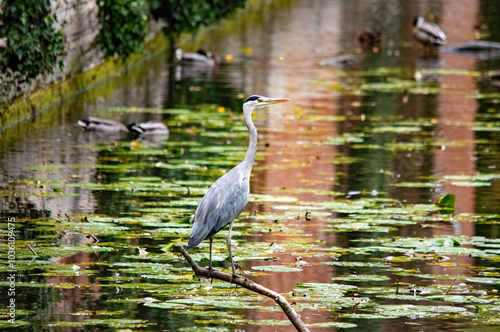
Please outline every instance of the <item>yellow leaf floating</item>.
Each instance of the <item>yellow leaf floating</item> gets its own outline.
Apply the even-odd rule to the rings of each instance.
[[[186,132],[190,134],[191,135],[196,135],[197,131],[198,133],[198,128],[195,126],[193,126],[191,127],[187,129],[186,128]]]
[[[234,58],[232,54],[226,54],[225,56],[225,60],[229,62],[233,60]]]
[[[254,50],[250,47],[243,47],[241,51],[243,51],[241,52],[245,54],[249,53],[252,53],[253,51]]]
[[[141,146],[141,143],[138,141],[132,141],[130,144],[131,151],[132,150],[140,150]]]

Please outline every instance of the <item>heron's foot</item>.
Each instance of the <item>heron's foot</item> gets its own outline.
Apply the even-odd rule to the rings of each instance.
[[[212,267],[212,266],[208,266],[210,267],[207,267],[208,273],[207,277],[210,278],[211,278],[211,275],[213,271],[215,271],[217,270]]]
[[[240,277],[244,279],[246,278],[242,277],[239,275],[235,273],[233,273],[230,280],[230,283],[233,283],[233,280],[237,278],[241,278]]]
[[[217,270],[215,269],[211,266],[207,267],[208,272],[207,277],[209,280],[210,278],[211,285],[213,282],[213,278],[211,276],[212,272]]]

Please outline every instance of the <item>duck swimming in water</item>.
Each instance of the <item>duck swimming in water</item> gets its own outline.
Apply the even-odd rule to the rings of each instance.
[[[128,128],[120,122],[118,121],[106,119],[91,116],[86,120],[78,120],[76,123],[87,131],[97,131],[113,133],[124,132],[129,132]]]
[[[139,135],[167,135],[169,134],[169,130],[167,126],[163,123],[162,122],[148,121],[150,122],[146,122],[138,123],[139,124],[134,123],[128,126],[129,131],[133,133],[135,133]]]
[[[425,46],[425,48],[431,49],[432,47],[439,46],[446,44],[447,38],[444,32],[440,28],[439,26],[434,23],[426,22],[423,17],[419,16],[414,19],[412,32],[415,39]]]

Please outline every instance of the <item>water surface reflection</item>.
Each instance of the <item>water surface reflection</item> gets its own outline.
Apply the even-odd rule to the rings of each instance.
[[[3,191],[2,214],[24,220],[46,217],[63,219],[81,214],[103,215],[115,218],[150,215],[165,222],[192,213],[196,205],[182,201],[189,193],[190,181],[212,182],[242,156],[247,138],[240,119],[242,98],[250,94],[292,98],[292,102],[283,106],[260,110],[254,119],[259,133],[258,155],[251,181],[252,193],[271,198],[250,201],[235,230],[241,233],[235,237],[236,259],[243,257],[246,244],[270,246],[266,252],[273,260],[249,259],[240,262],[245,271],[252,271],[252,267],[269,265],[300,266],[301,272],[274,272],[250,277],[278,292],[291,294],[297,283],[331,283],[333,278],[356,274],[381,274],[388,278],[380,282],[343,282],[361,287],[358,296],[379,304],[403,304],[407,302],[377,297],[366,290],[373,286],[392,287],[397,283],[420,286],[449,285],[451,279],[481,276],[481,272],[470,267],[488,265],[498,272],[498,264],[465,255],[452,255],[451,264],[429,264],[428,260],[402,262],[393,270],[345,265],[341,263],[386,261],[388,255],[385,251],[361,252],[370,242],[385,237],[408,237],[431,238],[440,235],[497,238],[497,222],[477,225],[469,216],[479,213],[499,214],[498,177],[487,186],[462,186],[453,176],[472,176],[478,173],[498,173],[500,162],[498,151],[499,138],[495,131],[476,131],[477,122],[485,120],[485,114],[498,119],[497,101],[476,98],[477,92],[486,90],[475,73],[485,69],[498,69],[498,63],[441,52],[438,57],[424,58],[409,29],[413,16],[434,14],[451,44],[471,39],[480,20],[489,23],[493,37],[499,34],[489,16],[486,2],[470,1],[407,2],[389,1],[284,1],[258,9],[236,23],[207,32],[201,44],[186,45],[194,49],[200,45],[227,58],[218,69],[200,73],[168,64],[163,55],[133,70],[117,81],[107,82],[34,119],[3,131],[0,150]],[[112,243],[117,252],[82,253],[49,259],[53,263],[80,266],[87,264],[97,271],[84,275],[40,275],[34,272],[23,276],[26,280],[58,284],[72,283],[86,285],[68,290],[48,288],[38,297],[30,289],[23,292],[25,309],[36,311],[35,323],[47,330],[48,322],[84,320],[72,313],[103,308],[123,310],[114,300],[156,297],[163,302],[176,296],[156,293],[146,287],[146,283],[169,283],[124,273],[112,264],[134,262],[138,246],[159,254],[159,247],[185,233],[163,234],[161,228],[120,220],[120,225],[140,234],[136,236],[108,233],[98,236],[101,243]],[[447,222],[427,220],[422,223],[396,225],[386,231],[338,231],[336,221],[352,222],[352,214],[324,206],[342,200],[395,199],[386,204],[429,204],[445,193],[456,194],[456,215]],[[112,137],[82,132],[75,124],[78,119],[93,115],[111,118],[127,123],[153,120],[167,123],[172,131],[167,141],[133,143],[130,137]],[[329,310],[304,309],[301,313],[307,324],[338,321],[355,323],[359,332],[368,329],[399,331],[413,331],[411,316],[375,321],[338,315],[359,313],[350,306],[338,308],[332,304]],[[144,319],[162,329],[173,330],[197,326],[196,315],[186,317],[174,310],[156,309],[132,302],[126,306],[127,318]],[[180,185],[150,196],[134,189],[92,189],[78,184],[115,184],[129,177],[159,178]],[[428,318],[415,321],[425,330],[458,330],[460,321],[452,317],[446,320]],[[185,123],[178,119],[184,108],[196,112],[201,104],[221,110],[198,122]],[[381,46],[360,48],[356,36],[366,28],[383,31]],[[61,233],[50,240],[65,248],[94,241],[86,233],[79,235]],[[240,309],[246,320],[285,319],[283,313]],[[19,239],[45,247],[50,244],[32,227],[20,231]],[[401,89],[381,90],[360,88],[381,83],[401,84]],[[240,321],[227,325],[250,331],[270,330]],[[399,269],[417,271],[425,276],[450,275],[448,279],[401,275]],[[322,67],[321,61],[347,55],[353,60]],[[159,209],[177,200],[184,205],[170,213]],[[235,156],[217,156],[216,147],[230,147]],[[310,244],[306,249],[276,249],[291,243]],[[295,199],[288,210],[275,198],[282,196]],[[47,195],[49,189],[64,187],[64,197]],[[177,112],[141,112],[141,108],[157,109],[176,108]],[[144,283],[144,288],[127,288],[119,283]],[[431,186],[404,185],[405,183],[436,182]],[[164,148],[165,154],[136,152]],[[185,167],[195,161],[204,161],[203,167]],[[290,327],[275,325],[272,330],[289,331]],[[217,248],[225,255],[222,237]],[[228,262],[220,259],[216,264],[227,268]],[[295,232],[279,231],[279,227],[290,228]],[[257,227],[250,235],[244,229]],[[226,120],[219,120],[218,113],[223,113]],[[39,303],[42,309],[33,307],[30,303]],[[271,215],[277,219],[258,220]]]

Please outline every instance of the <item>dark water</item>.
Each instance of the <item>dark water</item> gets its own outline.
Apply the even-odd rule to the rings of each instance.
[[[500,68],[500,59],[442,52],[427,57],[412,38],[410,25],[415,15],[432,16],[448,36],[448,45],[455,45],[479,37],[500,43],[497,3],[490,1],[427,1],[423,2],[373,1],[283,1],[257,8],[235,21],[205,32],[199,40],[186,42],[185,49],[207,48],[221,56],[222,64],[213,71],[168,65],[166,54],[62,103],[47,112],[0,133],[3,251],[7,254],[9,219],[15,219],[17,329],[50,331],[81,330],[216,331],[291,331],[282,312],[272,309],[272,303],[226,285],[193,280],[186,263],[176,255],[163,252],[160,247],[189,235],[187,220],[209,185],[243,158],[247,142],[246,129],[241,118],[241,103],[250,94],[291,98],[292,102],[260,110],[254,119],[259,132],[259,150],[251,181],[253,197],[235,227],[235,256],[249,278],[287,296],[313,331],[334,330],[344,327],[354,330],[429,331],[498,330],[500,185],[500,121],[498,81],[485,75]],[[92,115],[125,122],[162,121],[170,127],[170,136],[135,139],[125,135],[82,132],[75,121]],[[432,206],[445,193],[457,195],[454,214],[439,214]],[[3,253],[1,302],[3,311],[10,300],[8,255]],[[357,37],[365,28],[383,32],[380,45],[359,45]],[[215,240],[217,267],[228,268],[225,233]],[[330,289],[300,287],[298,283],[340,284],[345,287],[339,296]],[[206,256],[207,244],[194,251],[197,261]],[[349,325],[312,325],[321,323],[345,323]],[[248,309],[251,303],[268,307]],[[281,273],[271,266],[290,269]],[[150,254],[139,256],[138,247]],[[28,245],[39,255],[34,259]]]

